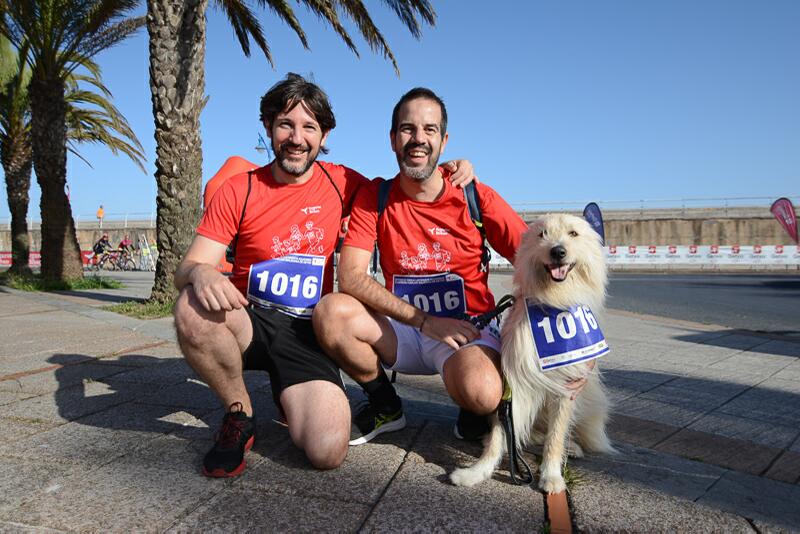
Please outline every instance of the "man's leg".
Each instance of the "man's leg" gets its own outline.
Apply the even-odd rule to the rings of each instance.
[[[457,351],[444,362],[442,376],[446,389],[456,404],[469,411],[482,415],[489,414],[497,408],[502,395],[502,381],[499,364],[499,354],[494,350],[484,345],[470,345]]]
[[[187,362],[218,397],[226,409],[237,402],[241,403],[243,412],[247,415],[252,415],[252,405],[243,380],[243,364],[242,355],[252,341],[253,333],[250,317],[245,309],[238,309],[228,312],[211,312],[202,307],[195,295],[192,286],[188,286],[181,291],[175,306],[175,324],[180,347]]]
[[[217,396],[228,411],[225,415],[214,446],[206,455],[203,462],[203,472],[209,477],[227,477],[239,475],[245,468],[244,453],[253,446],[255,430],[251,401],[244,383],[242,354],[251,343],[253,336],[252,323],[246,310],[240,309],[229,312],[210,312],[201,306],[190,285],[181,291],[175,306],[175,324],[180,346],[186,360]]]
[[[327,354],[351,377],[361,386],[369,399],[369,405],[364,407],[354,418],[350,445],[357,445],[365,443],[382,432],[401,429],[406,425],[400,399],[382,367],[381,363],[391,366],[396,362],[398,341],[393,328],[386,318],[370,311],[359,301],[349,295],[341,293],[332,293],[324,297],[314,308],[313,322],[318,341]]]
[[[345,460],[350,433],[350,407],[344,391],[336,384],[322,380],[313,380],[288,387],[280,394],[280,403],[285,413],[291,438],[295,445],[304,451],[314,467],[321,469],[330,469],[338,467]]]

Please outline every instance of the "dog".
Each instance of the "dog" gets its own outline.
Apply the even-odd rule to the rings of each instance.
[[[501,365],[506,382],[511,390],[512,412],[517,448],[537,441],[544,446],[538,487],[546,493],[558,493],[567,489],[561,470],[567,449],[573,456],[582,457],[585,452],[615,453],[605,431],[610,404],[601,381],[595,358],[609,351],[594,314],[602,313],[606,294],[607,270],[600,237],[586,221],[578,217],[564,214],[548,214],[531,224],[523,236],[515,259],[514,288],[515,302],[502,326],[502,344]],[[449,476],[457,486],[472,486],[489,478],[499,463],[506,448],[505,434],[496,412],[492,417],[492,428],[484,439],[484,450],[477,463],[470,467],[457,469]],[[577,395],[565,385],[586,378],[584,388]]]

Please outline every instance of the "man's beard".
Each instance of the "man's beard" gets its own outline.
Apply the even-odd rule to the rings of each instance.
[[[419,144],[407,143],[402,153],[397,155],[397,160],[402,173],[410,178],[421,182],[426,180],[431,177],[438,165],[439,155],[433,156],[433,149],[429,145],[423,144]],[[412,167],[405,163],[405,158],[411,151],[418,149],[424,149],[428,154],[428,163],[422,167]]]
[[[306,161],[296,159],[299,156],[295,156],[295,162],[289,159],[288,150],[302,148],[302,145],[298,145],[285,143],[277,147],[273,146],[273,150],[275,154],[275,159],[281,169],[288,174],[295,176],[302,176],[310,169],[319,153],[319,149],[313,153],[310,150],[305,153]]]

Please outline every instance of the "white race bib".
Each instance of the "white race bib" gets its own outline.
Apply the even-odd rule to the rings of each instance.
[[[609,352],[609,348],[596,320],[589,307],[584,305],[574,306],[567,310],[556,309],[526,302],[528,316],[541,371],[547,371],[583,362],[603,356]]]
[[[441,273],[426,275],[393,275],[393,293],[414,306],[431,315],[442,317],[450,317],[466,313],[466,303],[463,279],[458,275],[451,273]]]
[[[310,318],[314,307],[321,297],[325,260],[324,256],[297,254],[290,254],[279,258],[276,258],[251,265],[248,279],[247,298],[255,305],[267,308],[273,308],[295,317]]]

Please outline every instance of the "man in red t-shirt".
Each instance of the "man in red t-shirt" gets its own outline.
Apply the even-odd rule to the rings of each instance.
[[[382,432],[400,429],[405,425],[401,402],[382,368],[410,374],[440,374],[451,397],[462,408],[456,428],[457,437],[473,440],[489,429],[486,415],[496,409],[503,391],[499,366],[500,339],[496,323],[480,331],[462,315],[479,315],[494,308],[494,299],[488,287],[488,271],[482,267],[482,236],[470,217],[464,193],[449,184],[446,171],[436,164],[448,140],[446,108],[440,98],[429,89],[417,88],[403,96],[394,109],[390,137],[401,171],[393,180],[383,212],[378,214],[378,181],[361,188],[356,198],[338,265],[339,293],[325,296],[314,311],[314,325],[320,344],[342,368],[362,386],[370,402],[354,417],[350,445],[365,443]],[[512,261],[526,225],[507,203],[488,186],[476,184],[484,228],[491,247]],[[377,241],[385,288],[367,274],[373,245]]]
[[[319,87],[292,73],[268,91],[261,101],[261,119],[270,138],[275,158],[270,165],[234,176],[222,183],[205,211],[196,235],[175,275],[175,286],[181,291],[175,307],[175,322],[180,346],[188,363],[216,394],[227,409],[214,446],[204,458],[203,472],[210,477],[236,476],[245,468],[244,453],[253,445],[255,426],[252,404],[243,379],[243,370],[258,369],[269,371],[273,397],[286,420],[292,441],[303,450],[315,467],[325,469],[339,466],[346,456],[350,427],[350,410],[337,365],[327,357],[317,343],[310,320],[313,306],[333,288],[333,254],[342,220],[358,188],[368,180],[349,168],[315,160],[336,121],[326,95]],[[232,241],[235,260],[230,279],[214,268]],[[471,177],[471,164],[459,165],[462,174]]]

